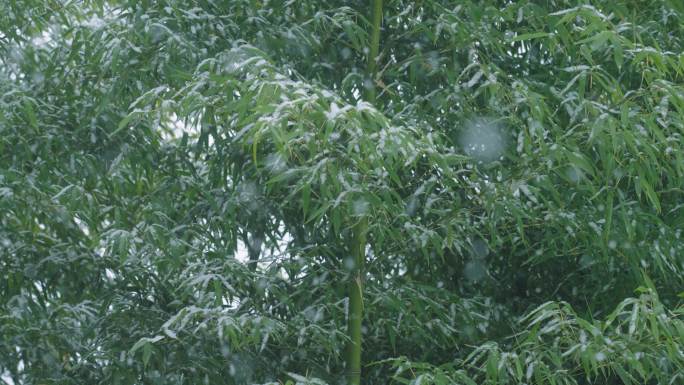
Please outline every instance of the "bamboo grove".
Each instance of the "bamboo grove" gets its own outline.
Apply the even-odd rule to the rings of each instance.
[[[684,384],[684,79],[684,4],[673,0],[574,1],[300,0],[8,0],[0,2],[0,381],[9,384],[479,384]]]

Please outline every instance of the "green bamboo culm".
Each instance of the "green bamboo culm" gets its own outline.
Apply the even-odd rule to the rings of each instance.
[[[347,348],[347,365],[348,385],[361,385],[361,379],[362,330],[363,308],[363,291],[365,250],[367,242],[368,223],[367,218],[363,217],[352,227],[352,240],[351,249],[353,261],[353,268],[348,287],[349,301],[348,331],[350,342]],[[377,72],[377,60],[379,53],[380,33],[382,18],[382,0],[372,0],[372,16],[371,35],[367,68],[367,75],[371,82],[365,91],[365,99],[371,103],[375,103],[376,99],[375,83]]]
[[[348,332],[350,338],[350,342],[347,350],[348,358],[347,356],[348,385],[360,385],[361,381],[361,349],[362,337],[361,333],[363,313],[363,300],[362,296],[363,290],[364,268],[366,237],[368,226],[367,220],[364,216],[353,228],[352,249],[353,266],[348,287],[349,297]]]
[[[376,101],[376,84],[375,84],[377,72],[377,61],[379,53],[381,27],[383,2],[382,0],[372,0],[372,18],[371,35],[367,68],[367,75],[370,79],[371,85],[366,88],[365,98],[368,102],[373,103]]]

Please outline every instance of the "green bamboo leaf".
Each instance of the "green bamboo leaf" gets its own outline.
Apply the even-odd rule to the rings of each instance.
[[[552,34],[545,32],[533,32],[531,33],[527,33],[518,35],[510,39],[509,41],[513,42],[529,40],[551,37],[553,35]]]
[[[646,194],[647,197],[654,207],[658,213],[661,209],[660,202],[657,195],[655,191],[651,185],[646,178],[640,177],[639,180],[639,184],[640,186]]]
[[[28,100],[25,100],[23,104],[25,114],[27,118],[29,124],[32,128],[37,129],[38,127],[38,122],[36,114],[33,107],[33,102]]]
[[[152,352],[152,347],[151,343],[145,343],[142,347],[143,350],[142,359],[144,366],[147,366],[149,362]]]

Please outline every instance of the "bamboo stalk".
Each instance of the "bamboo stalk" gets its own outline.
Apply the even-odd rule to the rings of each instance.
[[[348,333],[351,341],[348,347],[347,356],[348,385],[360,385],[361,381],[361,350],[362,337],[361,333],[363,313],[363,300],[362,296],[363,290],[364,266],[367,226],[367,218],[362,218],[352,229],[353,233],[352,246],[353,268],[348,287],[349,297]]]
[[[367,68],[367,74],[370,78],[372,86],[366,89],[366,98],[370,103],[374,103],[376,100],[376,89],[375,85],[377,70],[377,61],[379,53],[382,14],[383,0],[373,0],[372,19],[372,27],[368,59]]]
[[[368,223],[367,218],[363,217],[352,227],[352,239],[351,250],[353,261],[353,267],[348,287],[349,301],[348,331],[350,342],[347,348],[347,365],[348,385],[361,385],[362,328],[363,310],[363,283],[365,275],[364,267],[367,239]],[[372,0],[372,27],[367,68],[367,76],[371,78],[372,86],[366,89],[365,98],[371,103],[376,102],[375,79],[377,72],[377,60],[379,52],[380,32],[382,17],[382,0]]]

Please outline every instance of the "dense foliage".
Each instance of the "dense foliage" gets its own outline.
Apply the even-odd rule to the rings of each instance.
[[[350,290],[362,288],[362,383],[376,384],[684,384],[684,303],[684,5],[678,0],[569,1],[443,1],[125,0],[9,0],[0,2],[0,378],[7,384],[184,384],[347,383],[350,341]],[[382,7],[381,29],[372,16],[371,3]]]

